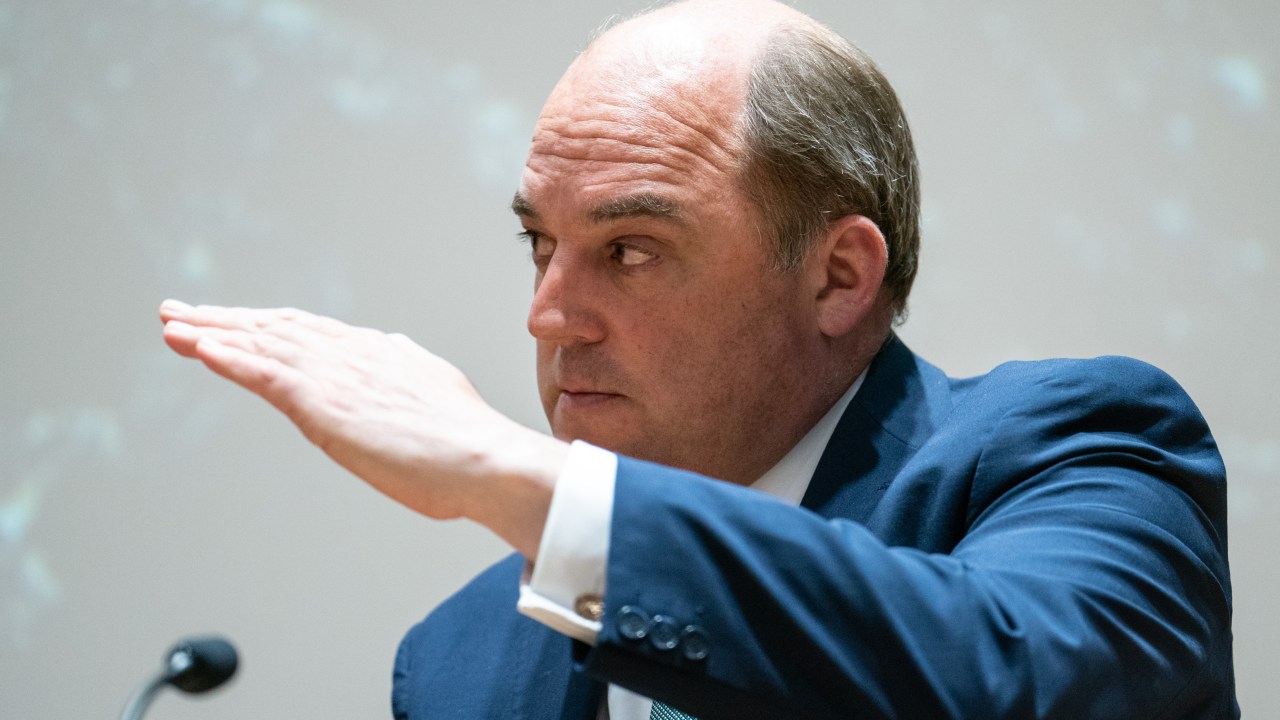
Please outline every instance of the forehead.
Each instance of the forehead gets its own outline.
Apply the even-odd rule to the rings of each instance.
[[[544,108],[537,125],[519,193],[534,207],[547,203],[592,206],[606,203],[618,194],[683,195],[683,202],[708,202],[736,190],[742,154],[737,123],[741,99],[704,72],[683,74],[679,82],[659,83],[650,78],[630,79],[598,75],[587,77],[581,72],[566,76]]]
[[[659,12],[612,29],[577,58],[554,89],[539,118],[518,194],[535,210],[572,210],[575,221],[620,198],[644,196],[669,200],[689,219],[738,200],[742,157],[739,124],[749,73],[745,42],[727,40],[722,27],[724,16],[699,18],[684,12]]]
[[[715,172],[733,170],[739,156],[732,118],[714,116],[705,108],[693,107],[677,99],[654,97],[636,101],[630,98],[598,97],[584,99],[571,105],[549,108],[540,118],[534,134],[529,165],[535,169],[561,161],[587,164],[596,169],[606,165],[659,166],[681,173],[694,173],[700,170]]]

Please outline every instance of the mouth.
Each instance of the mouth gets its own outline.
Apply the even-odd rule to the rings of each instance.
[[[587,390],[579,390],[573,391],[562,388],[558,400],[558,404],[561,409],[584,409],[594,407],[621,399],[625,396],[615,393]]]

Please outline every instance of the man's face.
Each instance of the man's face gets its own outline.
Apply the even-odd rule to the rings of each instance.
[[[671,91],[643,96],[586,86],[599,81],[564,81],[543,112],[514,206],[528,234],[536,270],[535,293],[527,325],[537,340],[537,368],[541,398],[555,436],[563,440],[582,439],[611,450],[740,482],[751,482],[793,444],[812,420],[803,406],[805,363],[816,337],[812,293],[806,292],[802,274],[775,272],[768,244],[760,238],[758,217],[739,188],[737,159],[741,154],[733,130],[738,100],[707,94],[690,103]]]

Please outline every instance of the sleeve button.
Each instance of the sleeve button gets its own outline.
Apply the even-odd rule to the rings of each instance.
[[[706,635],[698,625],[690,625],[685,627],[681,633],[680,643],[682,655],[688,660],[696,662],[704,660],[708,657],[710,648]]]
[[[662,615],[658,615],[653,618],[652,625],[649,630],[649,641],[657,650],[668,651],[675,649],[680,644],[680,628],[672,618]]]
[[[619,632],[626,639],[637,641],[642,640],[649,635],[652,623],[650,616],[643,609],[629,605],[625,605],[619,609],[617,617]]]

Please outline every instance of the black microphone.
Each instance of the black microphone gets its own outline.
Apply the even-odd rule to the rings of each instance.
[[[163,669],[143,685],[129,701],[121,715],[121,720],[139,720],[161,688],[168,684],[186,693],[201,693],[215,688],[227,681],[236,671],[238,660],[235,648],[224,638],[211,636],[180,641],[168,652]]]

